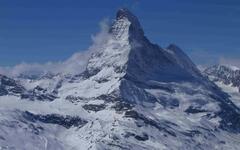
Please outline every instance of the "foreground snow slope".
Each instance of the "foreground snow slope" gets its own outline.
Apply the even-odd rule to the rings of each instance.
[[[20,78],[16,79],[4,78],[13,82],[1,82],[2,93],[0,99],[0,143],[1,149],[18,149],[22,150],[29,149],[43,150],[62,149],[66,150],[125,149],[137,150],[194,149],[238,149],[240,138],[240,123],[239,108],[234,105],[229,98],[229,95],[223,92],[213,83],[204,77],[184,52],[174,44],[166,48],[162,48],[152,43],[146,38],[138,20],[133,14],[126,9],[120,9],[117,13],[116,19],[109,31],[109,35],[99,49],[93,52],[84,71],[77,75],[60,75],[46,76],[34,79]],[[17,92],[11,89],[19,85],[22,90]]]

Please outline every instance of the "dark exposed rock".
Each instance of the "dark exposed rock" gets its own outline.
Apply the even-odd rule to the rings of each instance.
[[[105,78],[100,78],[102,79],[94,80],[99,83],[104,83],[109,81],[109,80]]]
[[[69,128],[73,126],[76,127],[81,127],[87,123],[88,122],[78,117],[67,116],[63,116],[56,114],[48,114],[46,115],[34,114],[30,112],[26,111],[22,114],[24,118],[32,122],[40,122],[50,124],[56,124],[62,126],[66,128]]]
[[[109,143],[106,144],[112,147],[117,147],[118,149],[125,150],[132,150],[130,148],[125,146],[121,144]]]
[[[161,105],[165,107],[167,107],[174,108],[179,106],[179,102],[178,99],[174,98],[170,98],[160,97],[158,100]]]
[[[40,91],[46,92],[47,90],[39,86],[37,86],[34,88],[34,92],[35,90]]]
[[[17,86],[17,85],[16,81],[12,79],[2,75],[0,75],[0,79],[1,85],[10,86]]]
[[[224,130],[235,133],[239,133],[240,131],[240,118],[239,114],[237,114],[235,109],[232,108],[227,105],[222,105],[223,110],[222,110],[217,114],[215,114],[219,116],[223,119],[220,122],[220,128],[222,128]]]
[[[26,91],[25,90],[23,87],[19,86],[16,86],[11,88],[10,87],[9,91],[16,94],[20,94]]]
[[[36,95],[37,100],[44,101],[48,100],[46,101],[52,101],[56,99],[57,97],[55,95],[47,94],[43,94],[39,95]]]
[[[119,66],[117,67],[115,67],[114,70],[116,73],[122,73],[125,69],[126,71],[126,66],[121,67]]]
[[[28,129],[31,130],[32,133],[39,135],[44,129],[40,126],[35,126],[35,125],[31,123],[31,124],[28,125]]]
[[[183,135],[187,136],[192,138],[192,137],[202,134],[200,131],[196,130],[191,130],[187,132],[182,132]]]
[[[154,120],[148,118],[137,112],[133,110],[129,111],[128,110],[125,114],[125,117],[133,118],[137,121],[142,121],[147,125],[154,127],[159,130],[162,131],[166,132],[167,133],[172,136],[176,137],[176,133],[175,132],[171,130],[171,125],[177,126],[176,124],[167,122],[158,122]]]
[[[201,110],[203,109],[199,108],[196,107],[191,106],[189,107],[185,110],[186,113],[190,113],[192,114],[199,113],[206,112],[206,110]]]
[[[235,133],[239,133],[240,131],[240,117],[239,112],[240,114],[240,109],[235,105],[234,104],[229,98],[228,100],[228,95],[225,94],[227,93],[219,92],[218,91],[218,95],[211,95],[209,96],[219,102],[221,103],[219,105],[221,109],[220,111],[215,113],[215,115],[220,117],[221,119],[220,124],[220,128],[227,131]]]
[[[100,105],[94,104],[86,104],[82,106],[85,110],[92,111],[96,111],[94,112],[100,111],[104,109],[105,109],[106,106],[103,104],[98,104]]]
[[[95,98],[98,99],[106,101],[105,102],[105,103],[112,102],[116,102],[121,101],[121,98],[113,94],[110,94],[106,95],[101,95]]]
[[[53,94],[58,94],[58,90],[62,87],[63,80],[60,80],[57,84],[53,91]]]
[[[13,79],[9,78],[5,76],[0,75],[0,84],[1,82],[0,89],[0,96],[9,95],[13,95],[18,96],[22,99],[36,100],[45,101],[52,101],[57,98],[55,95],[48,93],[45,92],[48,90],[41,88],[43,87],[37,86],[32,90],[29,91],[27,90],[21,85],[16,81]]]
[[[95,75],[101,71],[99,68],[94,68],[96,69],[88,69],[79,75],[77,76],[79,77],[83,77],[81,78],[86,79],[90,77]],[[94,55],[96,55],[95,53],[92,57],[96,57]]]
[[[57,97],[54,95],[46,93],[46,94],[37,93],[33,91],[29,91],[31,92],[21,94],[21,99],[28,99],[34,101],[34,100],[45,101],[52,101],[56,99]]]
[[[0,136],[0,140],[7,140],[2,136]]]
[[[129,137],[133,137],[139,141],[146,141],[150,138],[149,137],[146,133],[144,133],[141,135],[136,135],[135,133],[127,132],[124,136],[124,137],[129,138]]]
[[[145,141],[149,139],[148,135],[144,133],[142,136],[138,135],[135,136],[136,139],[140,141]]]
[[[8,91],[3,87],[5,86],[0,85],[0,96],[3,96],[8,94]]]
[[[65,99],[71,102],[72,103],[78,102],[84,100],[85,100],[85,98],[78,96],[76,96],[68,95]]]
[[[129,110],[131,111],[126,111],[125,116],[126,117],[133,118],[137,119],[140,118],[139,114],[135,111],[133,110]]]
[[[12,79],[2,75],[0,75],[0,96],[9,95],[18,95],[25,92],[27,90],[22,86],[16,81]]]
[[[158,84],[149,84],[149,86],[148,84],[149,88],[155,89],[159,89],[170,93],[174,93],[175,91],[172,87],[168,86],[166,86]]]
[[[117,102],[116,103],[113,107],[112,105],[112,108],[119,112],[122,111],[126,111],[132,109],[133,106],[131,104],[121,101]]]

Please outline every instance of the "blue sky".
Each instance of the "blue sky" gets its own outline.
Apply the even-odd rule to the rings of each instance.
[[[99,30],[99,22],[105,18],[114,19],[117,8],[126,7],[133,11],[138,17],[145,31],[146,36],[154,43],[158,43],[160,46],[164,47],[171,43],[179,45],[193,60],[196,64],[212,64],[221,61],[225,61],[239,63],[240,57],[240,0],[142,0],[41,0],[37,1],[29,0],[0,0],[0,66],[12,66],[22,62],[32,63],[34,62],[41,63],[49,61],[60,61],[70,57],[74,52],[85,50],[91,45],[91,35],[96,34]]]

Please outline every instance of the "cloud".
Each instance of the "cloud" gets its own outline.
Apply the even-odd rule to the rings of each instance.
[[[110,25],[109,21],[110,22],[108,18],[106,18],[102,20],[99,24],[100,28],[100,32],[95,35],[92,35],[91,38],[93,42],[92,47],[91,45],[89,49],[90,51],[94,51],[96,50],[100,47],[108,40],[112,37],[111,36],[109,33],[110,27],[109,23]]]
[[[13,67],[0,67],[0,74],[3,74],[12,77],[16,77],[22,74],[25,75],[40,75],[48,73],[58,74],[56,73],[69,74],[78,74],[84,71],[87,65],[87,63],[92,53],[101,49],[101,46],[111,37],[109,33],[109,19],[103,19],[100,23],[100,32],[96,34],[91,36],[92,40],[92,44],[89,48],[89,49],[84,51],[78,52],[74,54],[68,59],[64,61],[58,62],[48,62],[43,64],[35,63],[26,63],[24,62]]]

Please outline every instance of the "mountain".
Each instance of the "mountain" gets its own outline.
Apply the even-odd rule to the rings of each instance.
[[[6,93],[0,97],[0,144],[2,149],[35,149],[39,150],[46,149],[50,150],[55,149],[83,150],[108,149],[150,150],[167,149],[238,149],[240,137],[240,110],[220,88],[201,73],[187,55],[177,46],[172,44],[164,48],[152,43],[145,37],[144,32],[136,16],[126,9],[119,9],[116,18],[109,31],[106,39],[90,57],[84,71],[76,75],[57,75],[34,78],[20,77],[12,80],[20,85],[24,91],[33,91],[37,89],[45,93],[55,95],[53,100],[41,100],[18,96]]]
[[[238,88],[238,89],[240,93],[240,69],[234,66],[218,65],[214,65],[214,66],[207,68],[204,72],[205,74],[209,76],[216,82],[221,82],[227,85]]]
[[[230,98],[239,108],[240,106],[240,70],[239,68],[235,66],[223,65],[215,65],[205,69],[203,73],[207,76],[208,76],[210,80],[211,80],[220,87],[223,91],[227,93],[231,96]]]
[[[0,84],[1,82],[0,89],[0,96],[9,95],[14,95],[16,96],[24,93],[25,91],[24,87],[19,84],[13,79],[7,77],[3,75],[0,75]]]
[[[0,84],[1,82],[0,89],[0,96],[14,96],[19,97],[22,99],[38,100],[47,101],[51,101],[55,99],[56,97],[53,92],[49,93],[44,89],[37,85],[37,86],[30,90],[27,90],[22,84],[15,80],[5,76],[1,75],[0,76]]]

